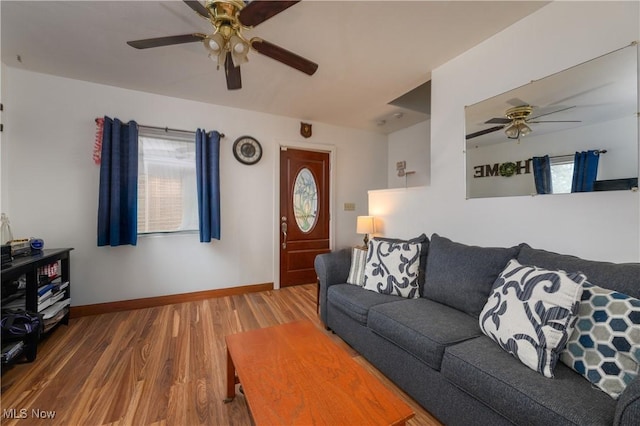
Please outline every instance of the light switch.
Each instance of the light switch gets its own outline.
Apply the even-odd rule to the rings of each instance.
[[[344,211],[355,211],[356,206],[355,203],[344,203]]]

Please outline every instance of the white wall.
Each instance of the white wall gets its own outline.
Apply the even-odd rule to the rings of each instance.
[[[389,135],[388,148],[388,188],[398,188],[422,186],[428,185],[430,181],[429,153],[430,149],[430,119],[401,130],[400,130]],[[397,173],[396,163],[400,161],[406,161],[406,170],[415,172],[400,178]]]
[[[299,120],[139,92],[3,67],[3,84],[5,132],[2,145],[3,173],[2,186],[4,211],[10,216],[14,237],[38,236],[44,239],[46,247],[72,247],[72,305],[80,305],[263,283],[276,281],[277,250],[275,245],[277,220],[274,216],[276,193],[276,168],[279,145],[289,143],[334,146],[336,154],[336,173],[334,223],[337,248],[357,244],[361,237],[355,233],[355,216],[367,212],[367,189],[386,187],[387,136],[315,123],[312,137],[306,141],[299,134]],[[95,127],[94,118],[104,115],[127,121],[134,118],[139,124],[194,130],[199,127],[226,133],[221,145],[221,240],[206,244],[199,243],[197,235],[152,236],[138,238],[138,246],[96,247],[98,168],[92,161]],[[264,152],[261,162],[253,166],[242,165],[233,158],[231,147],[235,138],[246,134],[254,136],[262,143]],[[341,208],[345,202],[356,202],[356,211],[345,212]],[[356,168],[353,164],[368,164],[367,168]]]
[[[431,151],[431,185],[421,189],[373,191],[369,194],[370,214],[380,216],[385,234],[408,238],[424,231],[429,235],[434,232],[465,243],[484,245],[511,245],[524,241],[535,247],[572,254],[586,258],[624,262],[640,260],[640,192],[620,191],[531,197],[527,196],[465,200],[464,143],[464,107],[627,45],[632,41],[640,39],[640,2],[553,2],[488,40],[433,71],[432,78]],[[511,59],[508,52],[527,52]]]

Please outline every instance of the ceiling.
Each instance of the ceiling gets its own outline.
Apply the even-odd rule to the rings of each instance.
[[[257,36],[294,52],[319,64],[318,72],[309,76],[252,51],[247,64],[242,65],[242,90],[227,91],[223,69],[217,71],[200,42],[141,50],[129,47],[125,41],[197,32],[210,33],[211,26],[181,1],[0,1],[1,11],[1,61],[11,67],[174,97],[291,117],[310,122],[318,122],[367,130],[387,134],[425,120],[429,114],[389,103],[430,80],[430,71],[547,4],[537,1],[303,1],[245,33],[249,37]]]

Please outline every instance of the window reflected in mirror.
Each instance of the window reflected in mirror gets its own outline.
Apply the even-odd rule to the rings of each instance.
[[[551,170],[552,194],[571,193],[574,169],[574,161],[573,157],[562,156],[553,158],[552,157],[550,166]]]

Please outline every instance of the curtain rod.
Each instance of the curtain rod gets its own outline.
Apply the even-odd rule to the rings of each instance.
[[[195,135],[196,132],[187,130],[176,129],[165,127],[151,126],[138,124],[138,127],[148,129],[159,130],[167,132],[169,131],[185,133]],[[224,133],[219,133],[221,138],[222,138],[226,137]],[[95,121],[98,122],[98,118],[96,118]]]
[[[572,157],[576,154],[568,154],[564,155],[550,156],[549,158],[553,159],[557,158],[568,157]],[[599,154],[603,154],[607,153],[607,152],[606,148],[605,150],[597,150],[596,152]]]
[[[567,154],[563,155],[550,156],[549,159],[568,158],[572,158],[576,155],[574,154]],[[607,152],[606,148],[605,150],[597,150],[595,151],[599,154],[606,154]]]

